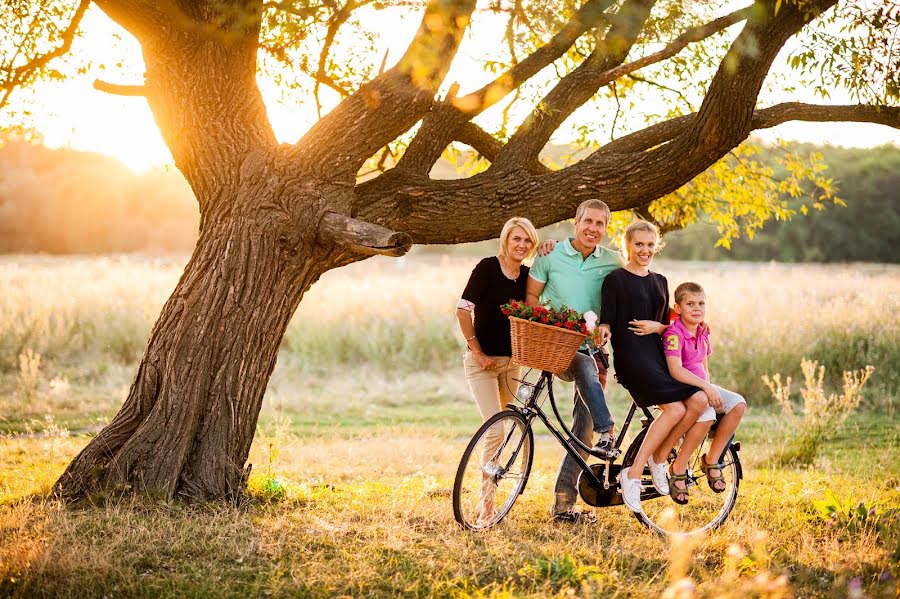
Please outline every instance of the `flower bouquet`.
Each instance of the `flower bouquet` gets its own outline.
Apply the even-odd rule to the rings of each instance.
[[[548,304],[529,306],[521,301],[514,300],[501,306],[501,311],[510,318],[512,350],[512,360],[522,365],[559,374],[568,370],[576,352],[593,327],[597,317],[591,311],[584,315],[564,305],[558,309]]]

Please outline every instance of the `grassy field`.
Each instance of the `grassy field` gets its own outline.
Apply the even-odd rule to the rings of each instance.
[[[533,479],[508,521],[489,533],[467,534],[454,527],[448,490],[462,449],[479,421],[461,374],[461,342],[451,313],[474,260],[428,256],[367,262],[327,274],[306,297],[288,331],[267,395],[251,459],[254,466],[247,501],[239,507],[103,497],[64,506],[46,495],[65,465],[121,404],[155,316],[180,274],[184,259],[8,257],[0,260],[0,497],[0,596],[395,596],[507,597],[512,596],[897,596],[900,565],[900,433],[898,427],[900,268],[883,266],[809,266],[659,263],[671,286],[690,277],[707,287],[716,346],[712,376],[747,395],[752,409],[740,433],[746,476],[735,512],[720,530],[692,542],[667,541],[644,531],[623,507],[598,510],[598,525],[553,525],[548,515],[552,484],[561,451],[548,435],[539,436]],[[840,392],[840,370],[876,366],[859,411],[825,440],[811,466],[776,466],[773,458],[792,436],[759,376],[777,372],[797,378],[804,355],[827,366],[827,392]],[[828,502],[831,492],[838,499],[837,518],[820,515],[816,502]],[[614,384],[610,393],[614,415],[624,415],[626,398]]]

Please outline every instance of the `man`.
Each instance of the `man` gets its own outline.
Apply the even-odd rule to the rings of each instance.
[[[539,256],[530,270],[526,291],[526,303],[535,305],[548,300],[555,307],[566,305],[583,313],[590,310],[599,315],[601,287],[606,276],[623,265],[619,254],[599,245],[605,235],[611,212],[604,202],[594,199],[583,202],[576,210],[574,227],[575,236],[556,244],[553,250],[545,256]],[[599,434],[599,441],[593,449],[598,456],[609,457],[613,449],[613,421],[605,400],[606,368],[597,365],[583,345],[564,378],[574,379],[577,391],[575,401],[572,432],[589,447],[595,432]],[[580,468],[573,458],[567,453],[562,461],[554,490],[555,496],[552,511],[554,519],[567,522],[578,522],[584,515],[574,509],[578,494],[576,484]],[[579,451],[583,458],[588,457],[585,452]]]

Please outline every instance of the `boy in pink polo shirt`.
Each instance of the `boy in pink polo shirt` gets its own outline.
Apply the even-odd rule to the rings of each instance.
[[[701,457],[701,467],[713,492],[722,493],[726,487],[719,461],[728,443],[735,431],[745,411],[746,403],[742,396],[709,382],[708,360],[711,350],[708,327],[704,321],[706,309],[705,292],[701,286],[691,281],[679,285],[674,292],[676,319],[666,330],[663,336],[664,353],[671,376],[678,381],[697,386],[707,394],[710,404],[685,435],[681,450],[683,455],[690,455],[702,442],[716,418],[716,413],[724,414],[715,432],[709,452]],[[676,502],[686,501],[688,494],[686,480],[674,476],[669,488]]]

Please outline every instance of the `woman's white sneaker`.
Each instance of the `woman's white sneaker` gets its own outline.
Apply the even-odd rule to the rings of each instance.
[[[642,486],[640,479],[630,479],[627,474],[628,468],[622,468],[620,475],[620,492],[626,506],[632,511],[637,513],[642,511],[640,497]]]
[[[668,495],[669,491],[667,467],[667,463],[657,464],[651,455],[648,459],[648,467],[650,471],[653,485],[657,492],[663,495]]]

